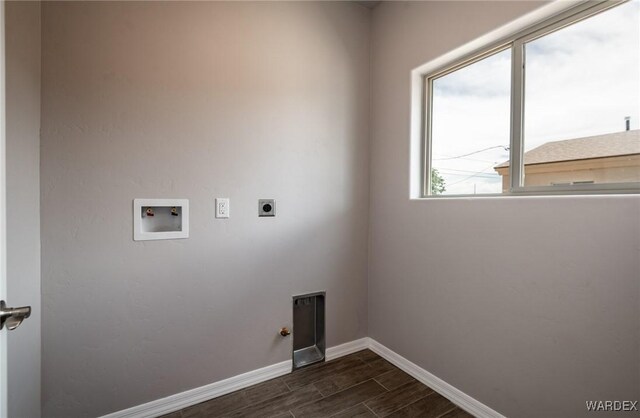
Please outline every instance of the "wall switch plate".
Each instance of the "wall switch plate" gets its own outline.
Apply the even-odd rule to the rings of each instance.
[[[215,211],[215,217],[218,218],[229,218],[230,208],[230,203],[229,198],[216,198],[215,201],[216,208]]]
[[[259,199],[259,217],[275,217],[276,205],[275,199]]]

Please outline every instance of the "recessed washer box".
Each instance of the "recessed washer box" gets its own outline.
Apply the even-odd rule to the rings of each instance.
[[[134,229],[134,240],[139,241],[150,240],[181,239],[189,237],[189,203],[188,199],[134,199],[133,205]]]

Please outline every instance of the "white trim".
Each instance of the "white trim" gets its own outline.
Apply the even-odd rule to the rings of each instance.
[[[423,199],[426,185],[424,180],[426,176],[423,166],[423,143],[425,134],[423,121],[424,111],[424,105],[425,77],[446,65],[464,58],[492,45],[498,46],[511,37],[544,21],[567,11],[586,1],[583,0],[568,0],[564,1],[554,1],[539,8],[467,43],[424,64],[412,70],[410,75],[411,81],[411,95],[409,175],[409,191],[411,200]]]
[[[100,418],[151,418],[174,412],[187,407],[290,373],[292,369],[292,361],[288,360],[226,379],[123,410],[106,415]],[[501,414],[468,395],[369,337],[366,337],[326,349],[326,356],[327,362],[368,348],[430,388],[448,399],[462,409],[479,418],[506,418]]]
[[[394,365],[407,373],[422,383],[426,385],[458,406],[478,418],[505,418],[504,416],[458,389],[386,347],[373,339],[370,339],[369,349],[382,357]]]
[[[269,366],[232,377],[200,387],[189,390],[163,398],[106,415],[100,418],[148,418],[155,417],[170,413],[199,403],[214,398],[290,373],[291,371],[292,362],[288,360]]]
[[[216,382],[133,407],[106,415],[100,418],[149,418],[164,415],[208,400],[290,373],[292,369],[292,360],[282,362]],[[326,359],[331,360],[368,348],[370,342],[369,338],[363,338],[326,349]]]
[[[523,139],[525,59],[523,46],[528,42],[574,24],[602,12],[625,3],[630,0],[617,0],[575,1],[557,1],[532,12],[427,63],[411,71],[411,90],[410,173],[410,199],[440,199],[443,195],[430,195],[431,156],[432,92],[433,80],[448,74],[507,48],[511,48],[512,53],[511,84],[510,164],[509,168],[510,186],[508,191],[484,195],[494,197],[533,195],[570,195],[640,193],[640,182],[587,184],[563,186],[524,186],[523,181]],[[457,195],[446,195],[447,198],[466,197],[477,198],[472,194],[461,194]],[[418,96],[418,92],[423,92],[422,100]]]
[[[0,1],[0,299],[6,300],[7,295],[6,280],[6,140],[5,136],[6,132],[5,77],[5,0]],[[8,401],[7,368],[7,333],[6,327],[0,334],[0,418],[7,417],[8,413],[7,405]]]
[[[512,36],[522,31],[573,8],[578,5],[586,2],[582,0],[568,0],[566,1],[554,1],[532,11],[469,42],[455,49],[440,56],[433,60],[414,69],[411,73],[417,73],[424,76],[433,72],[437,69],[488,46],[495,43],[499,43],[503,40]]]
[[[353,353],[359,351],[369,348],[370,344],[370,338],[367,337],[349,342],[333,347],[327,348],[325,355],[327,362]]]

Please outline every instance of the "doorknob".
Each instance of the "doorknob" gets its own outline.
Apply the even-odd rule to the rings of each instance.
[[[0,303],[0,331],[6,323],[8,330],[13,330],[19,326],[23,321],[25,319],[30,317],[31,311],[31,307],[29,306],[16,308],[8,307],[3,299]]]

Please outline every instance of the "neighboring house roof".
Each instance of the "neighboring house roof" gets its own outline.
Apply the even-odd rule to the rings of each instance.
[[[527,165],[566,161],[580,160],[627,155],[640,154],[640,130],[630,130],[609,134],[573,139],[549,142],[542,145],[524,153],[524,164]],[[494,167],[499,168],[509,167],[509,160]]]

